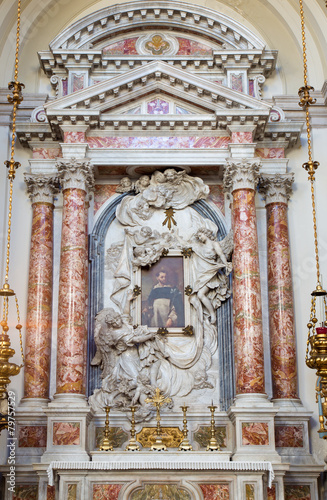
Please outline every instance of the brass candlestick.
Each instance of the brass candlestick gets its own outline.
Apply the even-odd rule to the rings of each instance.
[[[109,414],[111,407],[109,406],[104,407],[106,414],[104,436],[101,441],[99,448],[100,451],[113,451],[113,445],[111,444],[110,435],[109,418]]]
[[[135,415],[136,407],[134,406],[133,405],[130,409],[132,413],[131,424],[131,432],[130,430],[131,437],[129,441],[129,443],[126,448],[126,451],[139,451],[140,449],[140,447],[135,437],[136,433],[135,428]]]
[[[188,436],[187,422],[186,413],[188,408],[189,407],[184,404],[181,408],[183,412],[183,431],[184,437],[179,447],[179,451],[192,451],[193,449],[191,444],[189,443]]]
[[[215,437],[215,421],[214,416],[215,410],[218,406],[214,406],[212,401],[212,403],[208,408],[210,409],[211,413],[211,437],[208,444],[206,452],[207,451],[220,451],[220,446],[216,438]]]
[[[171,402],[171,398],[167,397],[165,398],[162,394],[159,388],[156,388],[154,398],[146,398],[145,402],[153,405],[156,409],[157,432],[156,441],[151,447],[151,451],[166,451],[167,449],[166,445],[162,441],[161,430],[160,419],[161,421],[160,414],[160,408],[163,404]]]

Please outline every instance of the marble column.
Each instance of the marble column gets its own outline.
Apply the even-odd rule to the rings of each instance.
[[[72,159],[58,162],[57,166],[63,189],[63,210],[59,292],[57,352],[57,394],[85,394],[86,336],[85,311],[86,289],[85,255],[86,249],[86,194],[94,182],[93,169],[89,161]]]
[[[256,219],[255,190],[259,177],[259,164],[254,160],[231,160],[227,162],[224,174],[224,188],[233,194],[232,221],[234,236],[233,271],[234,344],[235,354],[236,384],[236,394],[265,394],[262,318],[259,264]]]
[[[52,292],[53,270],[53,196],[57,189],[58,181],[54,176],[39,174],[25,174],[25,181],[27,185],[27,190],[32,203],[33,212],[29,272],[27,316],[26,324],[25,366],[24,387],[24,398],[36,398],[49,399],[50,361],[52,320]]]
[[[287,207],[288,200],[292,192],[293,174],[269,174],[260,176],[260,191],[265,197],[267,216],[268,281],[270,337],[273,392],[274,399],[298,399],[297,388],[296,351],[295,341],[294,324],[293,295],[288,228]]]

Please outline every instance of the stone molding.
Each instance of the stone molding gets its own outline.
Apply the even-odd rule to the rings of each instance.
[[[264,197],[266,205],[273,203],[283,203],[287,204],[293,192],[292,185],[294,181],[294,173],[288,174],[261,174],[259,181],[259,191]]]
[[[93,166],[89,161],[85,159],[81,160],[77,160],[76,158],[72,158],[66,161],[58,160],[56,165],[58,170],[58,175],[61,180],[62,185],[64,190],[69,189],[80,189],[86,192],[93,189],[94,185],[94,177]]]
[[[258,183],[259,179],[259,175],[261,163],[257,160],[242,159],[241,161],[236,162],[231,159],[227,159],[227,162],[225,167],[223,180],[224,188],[225,192],[232,192],[239,189],[250,189],[254,190]]]
[[[24,179],[27,186],[27,192],[32,204],[37,203],[49,203],[53,204],[53,197],[58,191],[59,180],[57,176],[44,174],[28,174],[24,173]]]

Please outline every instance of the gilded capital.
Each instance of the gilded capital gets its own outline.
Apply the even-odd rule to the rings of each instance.
[[[250,189],[254,190],[258,184],[260,168],[261,164],[257,159],[253,160],[243,159],[240,161],[233,161],[233,159],[228,159],[225,167],[223,180],[224,188],[225,192],[232,192],[239,189]]]
[[[261,174],[259,181],[259,192],[264,196],[266,205],[273,203],[283,203],[287,204],[290,197],[292,193],[292,185],[294,181],[294,173],[288,174]]]
[[[53,204],[53,196],[58,192],[59,180],[57,176],[46,174],[28,174],[24,173],[24,179],[27,186],[27,192],[32,203],[49,203]]]
[[[72,158],[68,160],[63,160],[59,159],[56,164],[58,171],[58,175],[62,184],[63,190],[69,189],[80,189],[86,192],[93,189],[94,185],[94,176],[93,167],[89,160]]]

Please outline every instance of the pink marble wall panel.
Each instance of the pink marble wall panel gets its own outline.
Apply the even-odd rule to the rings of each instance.
[[[55,486],[51,486],[47,485],[47,500],[56,500],[55,497]]]
[[[241,92],[243,92],[243,75],[241,74],[236,74],[232,73],[231,76],[231,88],[234,90]]]
[[[253,137],[252,132],[247,131],[245,132],[232,132],[231,142],[237,144],[246,144],[250,143],[250,145],[253,141]]]
[[[53,422],[53,445],[80,445],[80,422]]]
[[[83,74],[79,75],[79,74],[74,73],[72,74],[73,84],[73,92],[75,92],[83,89],[85,84],[84,81],[85,75]]]
[[[264,422],[242,422],[242,445],[255,445],[260,446],[265,445],[269,445],[268,423]]]
[[[169,112],[169,103],[161,99],[157,98],[147,103],[147,113],[155,115],[156,114],[168,114]]]
[[[311,495],[310,486],[308,485],[285,485],[285,500],[311,500]]]
[[[118,56],[129,55],[137,55],[138,53],[136,49],[136,42],[138,38],[139,37],[133,37],[135,38],[130,38],[119,41],[109,45],[103,49],[103,54],[106,55]]]
[[[254,189],[240,189],[233,192],[233,219],[234,241],[233,266],[234,326],[234,342],[236,373],[236,388],[237,394],[248,393],[265,393],[262,322],[260,280],[256,220],[255,197]]]
[[[273,158],[277,159],[281,158],[285,158],[285,152],[284,148],[257,148],[255,151],[256,155],[262,158],[272,159]]]
[[[297,381],[296,352],[294,328],[293,294],[288,230],[287,207],[286,203],[271,203],[266,206],[267,220],[268,271],[269,312],[270,326],[271,362],[272,370],[273,398],[297,398]]]
[[[96,484],[94,485],[93,486],[93,500],[108,500],[106,499],[114,500],[118,500],[119,494],[122,487],[122,485],[116,484]]]
[[[21,485],[17,485],[13,494],[12,499],[13,500],[38,500],[38,485],[23,484]]]
[[[54,158],[62,157],[62,153],[60,148],[33,148],[33,159],[56,159]]]
[[[34,203],[33,208],[32,231],[30,253],[26,331],[25,358],[24,398],[48,398],[49,394],[50,360],[52,319],[52,283],[53,275],[52,271],[53,249],[53,205],[46,203]]]
[[[199,484],[200,487],[202,491],[203,497],[204,500],[229,500],[230,497],[229,492],[229,485],[227,484]]]
[[[272,485],[272,486],[270,489],[268,486],[267,491],[267,500],[277,500],[276,497],[276,485]]]
[[[208,55],[209,57],[212,53],[211,47],[196,41],[184,38],[178,37],[176,37],[179,43],[179,48],[177,54],[178,55],[204,56]]]
[[[64,142],[67,143],[82,143],[86,142],[85,136],[85,132],[79,131],[67,131],[69,132],[64,132]]]
[[[22,448],[27,447],[46,447],[47,437],[47,426],[28,425],[30,426],[19,426],[18,441],[18,446]]]
[[[103,204],[112,196],[117,193],[116,192],[117,184],[112,185],[106,184],[108,185],[95,185],[94,198],[94,213],[96,213]]]
[[[66,78],[64,79],[62,79],[62,92],[63,96],[67,95],[68,93],[68,79]]]
[[[210,185],[209,187],[210,191],[209,196],[209,200],[212,201],[223,214],[225,213],[225,200],[224,196],[223,187],[220,183],[219,185]]]
[[[145,137],[88,137],[87,140],[90,148],[135,149],[181,149],[204,148],[227,149],[230,142],[230,137],[163,137],[149,137],[143,136]]]
[[[302,448],[304,443],[303,440],[303,434],[304,430],[303,425],[279,425],[275,427],[275,443],[276,447],[287,447]]]
[[[85,216],[85,192],[80,189],[65,189],[64,194],[60,270],[58,324],[57,351],[57,393],[85,393],[84,365],[86,356],[85,349],[85,338],[86,334],[85,325],[85,229],[86,225]]]

